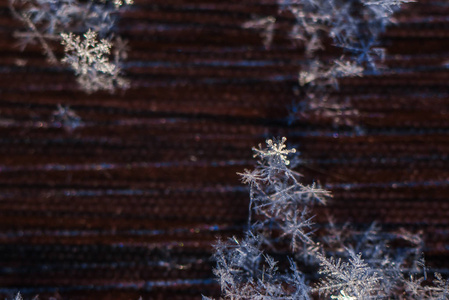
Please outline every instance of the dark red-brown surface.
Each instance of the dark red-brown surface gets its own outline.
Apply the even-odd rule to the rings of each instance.
[[[272,48],[266,50],[257,31],[240,28],[253,15],[267,16],[276,13],[275,0],[162,0],[138,1],[122,17],[118,32],[131,43],[126,72],[132,87],[125,92],[114,95],[103,93],[87,95],[79,91],[70,71],[47,64],[38,46],[19,52],[12,34],[23,26],[11,17],[5,0],[0,0],[0,295],[11,298],[19,289],[26,299],[38,294],[45,299],[50,296],[69,299],[200,299],[200,294],[215,295],[217,290],[211,271],[211,245],[217,237],[240,233],[246,223],[248,195],[235,173],[253,165],[251,147],[272,136],[284,136],[300,150],[304,163],[301,169],[307,180],[316,179],[333,192],[334,199],[329,211],[340,221],[367,223],[376,220],[387,228],[402,227],[425,232],[427,262],[442,271],[448,270],[449,198],[449,87],[449,71],[442,64],[449,59],[449,7],[446,1],[421,1],[406,6],[380,41],[388,50],[386,63],[392,71],[385,75],[343,80],[339,96],[349,96],[361,114],[357,122],[362,130],[334,128],[328,120],[314,119],[287,126],[287,107],[295,98],[296,77],[302,57],[300,47],[286,39],[289,21],[287,16],[280,17]],[[68,104],[85,121],[85,126],[69,132],[50,120],[57,104]],[[324,220],[319,210],[317,220]]]

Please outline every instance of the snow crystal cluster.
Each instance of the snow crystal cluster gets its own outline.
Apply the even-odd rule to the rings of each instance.
[[[11,13],[27,27],[24,31],[16,32],[15,35],[19,40],[23,50],[29,43],[38,43],[42,48],[49,62],[56,64],[60,62],[70,67],[78,77],[78,82],[81,89],[88,93],[103,90],[114,92],[116,88],[124,89],[128,87],[128,82],[120,76],[121,70],[121,60],[126,58],[126,44],[121,38],[114,36],[114,30],[118,17],[118,13],[122,6],[132,4],[132,0],[97,1],[59,0],[9,0]],[[66,57],[60,61],[56,56],[54,50],[54,42],[59,42],[65,46]],[[114,48],[112,62],[110,56],[112,47]],[[84,35],[84,40],[80,40],[80,35]],[[98,35],[102,40],[97,40]]]
[[[329,192],[314,184],[308,185],[301,183],[301,175],[292,169],[295,165],[295,161],[288,158],[297,151],[286,147],[286,138],[280,140],[270,139],[266,141],[267,147],[254,148],[254,156],[259,159],[255,169],[241,174],[243,182],[249,185],[250,193],[250,212],[248,229],[241,240],[235,237],[226,242],[218,241],[215,246],[215,258],[217,265],[214,272],[221,287],[222,299],[335,299],[344,300],[355,299],[359,300],[378,299],[449,299],[449,282],[436,272],[434,282],[429,284],[422,257],[423,242],[419,234],[413,234],[402,229],[396,232],[383,232],[376,223],[366,228],[356,228],[346,224],[336,224],[331,217],[328,224],[314,224],[311,212],[315,205],[325,205],[330,196]]]
[[[338,89],[339,79],[345,77],[359,77],[365,74],[379,74],[383,70],[381,63],[385,56],[385,49],[381,48],[378,43],[379,37],[394,20],[392,15],[403,3],[414,2],[413,0],[277,0],[279,11],[278,19],[289,20],[292,25],[289,34],[291,39],[301,44],[304,50],[304,58],[298,78],[299,88],[303,96],[301,100],[294,103],[291,109],[291,119],[306,118],[313,116],[322,116],[332,119],[335,124],[354,125],[352,119],[357,118],[358,112],[346,99],[338,99],[330,94]],[[261,30],[265,47],[269,48],[272,44],[276,29],[277,18],[270,16],[245,22],[242,27]],[[330,57],[319,54],[331,44],[334,52],[339,54]]]

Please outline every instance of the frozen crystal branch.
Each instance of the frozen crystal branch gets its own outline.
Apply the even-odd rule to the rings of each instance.
[[[83,123],[81,119],[71,108],[67,106],[63,106],[59,104],[57,107],[56,111],[53,112],[52,117],[52,122],[58,126],[59,127],[63,127],[66,131],[71,132],[77,128],[83,126]]]
[[[321,268],[319,272],[325,276],[314,290],[318,291],[321,295],[343,294],[347,297],[351,297],[360,300],[377,299],[382,292],[379,284],[381,279],[377,272],[373,269],[362,259],[360,254],[356,254],[350,250],[350,257],[348,262],[342,262],[341,259],[327,258],[321,255],[318,255]]]

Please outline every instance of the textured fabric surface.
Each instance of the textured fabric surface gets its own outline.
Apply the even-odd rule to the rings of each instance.
[[[19,289],[26,299],[39,294],[42,299],[139,299],[200,299],[201,294],[216,295],[219,289],[212,276],[211,245],[218,236],[229,236],[241,233],[247,220],[248,196],[236,173],[254,164],[250,148],[273,136],[285,136],[301,153],[303,163],[300,169],[306,181],[317,180],[335,195],[327,210],[340,222],[368,223],[375,220],[386,228],[405,228],[423,233],[428,264],[443,272],[448,269],[449,191],[448,151],[449,147],[449,71],[443,64],[449,60],[449,6],[447,2],[425,0],[405,5],[379,43],[387,49],[385,75],[342,80],[338,96],[348,97],[361,114],[355,120],[357,127],[334,127],[329,119],[307,118],[289,126],[287,106],[297,97],[297,75],[303,58],[301,47],[287,38],[292,19],[279,17],[272,47],[265,49],[258,30],[243,29],[242,24],[255,16],[276,15],[275,0],[164,0],[138,1],[121,16],[117,32],[129,42],[130,51],[125,70],[132,86],[126,92],[85,94],[78,90],[74,76],[68,70],[48,64],[37,45],[19,52],[13,32],[24,27],[9,14],[7,1],[0,0],[0,294],[11,299]],[[58,104],[68,105],[82,118],[84,126],[67,131],[51,117]],[[325,209],[317,211],[316,221],[325,221]]]

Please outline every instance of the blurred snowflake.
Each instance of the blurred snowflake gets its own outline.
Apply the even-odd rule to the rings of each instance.
[[[83,123],[81,119],[72,109],[67,106],[63,106],[59,104],[57,107],[56,111],[53,112],[52,117],[52,122],[58,127],[63,127],[66,131],[71,132],[79,127],[83,126]]]

